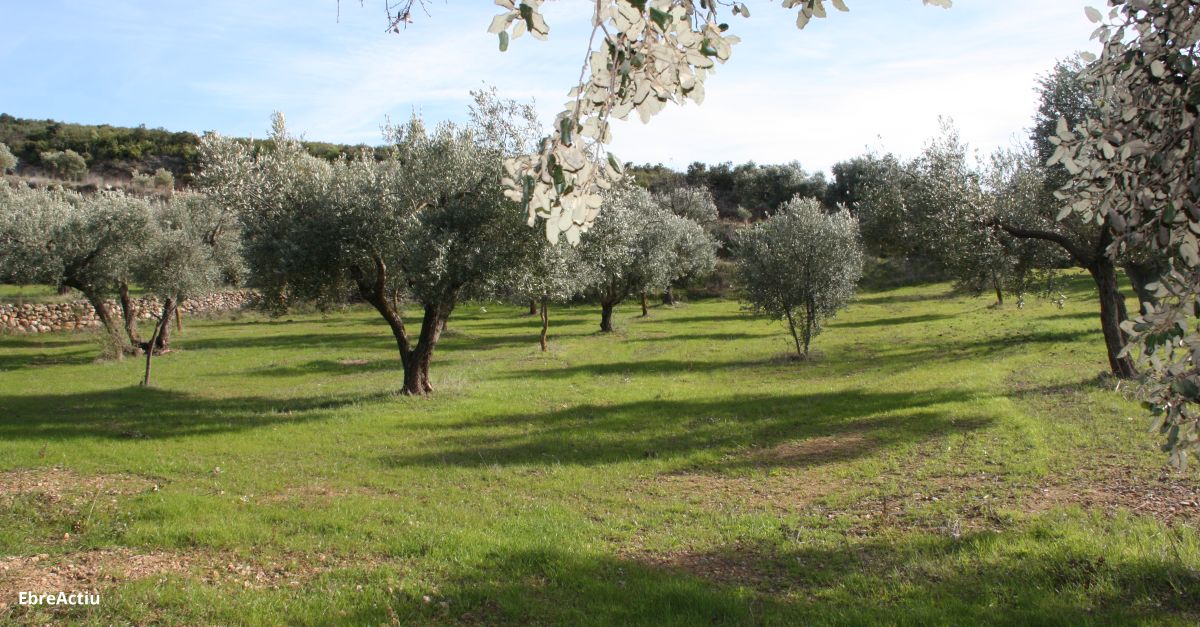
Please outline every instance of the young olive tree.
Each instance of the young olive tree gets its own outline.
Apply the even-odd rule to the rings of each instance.
[[[178,316],[178,307],[186,298],[201,296],[219,287],[234,259],[236,244],[227,237],[213,234],[223,212],[203,197],[186,195],[156,206],[154,227],[150,240],[134,261],[133,274],[136,280],[148,293],[157,295],[162,301],[162,310],[154,316],[155,324],[150,339],[141,346],[145,357],[145,369],[142,385],[149,386],[153,356],[168,349],[167,336],[173,316]]]
[[[491,291],[499,276],[526,256],[529,238],[518,211],[504,198],[498,185],[504,151],[476,125],[464,129],[445,123],[429,132],[418,118],[390,131],[395,144],[390,155],[380,161],[368,154],[330,164],[308,156],[301,145],[287,134],[281,115],[276,117],[270,148],[256,154],[247,147],[213,136],[201,143],[209,167],[202,174],[206,187],[223,205],[237,208],[243,227],[243,244],[251,281],[283,306],[296,301],[332,302],[351,288],[380,313],[395,337],[404,371],[404,393],[423,396],[433,391],[429,375],[433,353],[447,321],[460,299]],[[410,297],[424,309],[418,330],[414,333],[404,319],[401,300]]]
[[[1136,0],[1110,0],[1108,16],[1093,8],[1086,9],[1089,19],[1100,24],[1093,36],[1103,45],[1100,56],[1085,69],[1084,78],[1097,95],[1095,108],[1079,123],[1062,117],[1049,141],[1058,146],[1050,158],[1051,164],[1061,164],[1071,175],[1060,195],[1066,201],[1060,219],[1073,212],[1089,224],[1103,225],[1109,236],[1105,250],[1111,258],[1119,258],[1132,248],[1169,261],[1169,265],[1154,286],[1157,303],[1145,303],[1143,314],[1123,326],[1147,359],[1150,370],[1144,394],[1153,417],[1153,428],[1162,432],[1171,461],[1181,467],[1200,446],[1200,334],[1200,157],[1196,152],[1200,142],[1200,5],[1191,0],[1140,1]]]
[[[87,163],[84,157],[73,150],[68,149],[64,151],[48,151],[40,153],[40,158],[44,166],[57,176],[71,180],[78,180],[84,178],[88,171]]]
[[[22,283],[47,283],[78,290],[90,303],[119,355],[135,350],[124,335],[130,335],[135,321],[134,314],[126,309],[124,330],[119,327],[104,298],[117,292],[129,281],[134,260],[151,238],[154,211],[148,201],[118,192],[102,192],[88,196],[60,189],[32,189],[23,185],[12,187],[0,184],[0,273],[5,282]]]
[[[589,274],[580,274],[580,267],[586,268],[586,264],[581,263],[579,249],[561,241],[552,243],[533,231],[528,234],[533,240],[524,261],[514,268],[513,276],[501,282],[502,295],[506,295],[515,300],[532,303],[541,322],[540,343],[541,351],[547,351],[551,303],[565,303],[582,293],[583,286],[589,282]]]
[[[739,281],[744,290],[744,298],[754,313],[786,321],[799,358],[807,358],[812,338],[820,332],[822,322],[846,306],[853,296],[862,271],[863,254],[856,220],[846,212],[827,213],[817,200],[796,198],[785,204],[777,213],[739,234],[734,251]]]

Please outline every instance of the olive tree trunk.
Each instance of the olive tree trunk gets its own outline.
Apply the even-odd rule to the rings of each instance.
[[[1128,338],[1120,326],[1128,317],[1124,296],[1120,293],[1115,266],[1108,257],[1102,255],[1088,270],[1095,282],[1099,293],[1101,325],[1111,370],[1113,374],[1122,379],[1133,379],[1137,374],[1132,358],[1127,355],[1120,355],[1126,345]]]
[[[603,332],[612,332],[613,328],[612,319],[614,304],[610,302],[601,302],[602,312],[600,330]]]
[[[126,334],[129,340],[131,347],[136,348],[142,346],[143,343],[138,332],[137,327],[138,313],[135,309],[129,291],[128,282],[121,281],[119,288],[119,300],[122,312]]]
[[[174,306],[175,299],[167,296],[164,300],[163,310],[157,318],[153,333],[149,341],[144,345],[145,365],[145,371],[143,380],[141,384],[144,388],[150,385],[150,381],[152,369],[152,359],[157,351],[153,349],[158,343],[163,333],[168,330],[170,321],[169,314]]]
[[[673,289],[672,285],[668,284],[665,289],[662,299],[662,303],[667,306],[672,306],[676,304],[675,298],[673,293]]]
[[[386,268],[381,258],[374,256],[375,276],[373,282],[367,281],[365,272],[356,266],[351,268],[351,274],[358,288],[360,295],[378,311],[390,328],[397,345],[404,374],[402,392],[409,395],[426,396],[433,391],[429,374],[434,350],[447,324],[455,305],[457,289],[448,290],[440,302],[426,303],[419,335],[415,344],[411,341],[404,323],[396,306],[396,299],[389,298],[387,292]]]

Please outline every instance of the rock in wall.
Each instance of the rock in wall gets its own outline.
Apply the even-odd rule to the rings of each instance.
[[[0,303],[0,333],[44,333],[92,328],[100,324],[93,307],[84,300],[66,303],[32,303],[16,304]],[[257,296],[252,290],[228,290],[201,297],[185,299],[179,308],[185,316],[241,309],[253,304]],[[152,312],[161,311],[161,303],[156,297],[134,299],[134,309],[140,319],[152,319]],[[111,298],[106,303],[115,316],[120,316],[120,303]]]

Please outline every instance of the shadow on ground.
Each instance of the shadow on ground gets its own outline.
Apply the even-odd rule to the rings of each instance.
[[[714,400],[656,399],[609,405],[584,405],[539,413],[514,413],[458,424],[414,424],[412,428],[433,428],[447,435],[435,436],[418,452],[387,455],[382,460],[386,466],[448,466],[483,467],[495,465],[606,464],[649,458],[676,458],[707,450],[720,454],[751,445],[762,447],[785,441],[818,437],[853,435],[862,441],[839,458],[866,456],[881,448],[988,427],[991,417],[952,415],[938,406],[973,399],[968,394],[945,392],[875,392],[851,390],[816,394],[736,395]],[[820,457],[779,460],[779,464],[821,464]]]

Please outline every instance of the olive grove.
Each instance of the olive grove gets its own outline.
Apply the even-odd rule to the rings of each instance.
[[[621,163],[612,154],[604,155],[604,145],[612,141],[611,118],[625,120],[634,112],[645,123],[669,104],[703,103],[706,81],[717,65],[728,61],[739,38],[729,33],[726,15],[750,17],[750,9],[745,3],[710,0],[596,0],[593,12],[593,29],[586,48],[579,84],[570,90],[564,110],[556,116],[552,129],[536,153],[510,157],[505,165],[506,194],[526,207],[531,225],[538,219],[545,219],[547,236],[554,240],[561,231],[574,244],[601,211],[601,192],[612,187],[621,177]],[[488,30],[498,36],[500,49],[506,51],[511,40],[527,34],[539,39],[547,39],[550,29],[540,10],[545,0],[496,0],[503,12],[495,16]],[[795,9],[796,26],[803,28],[813,19],[827,16],[826,0],[782,0],[783,9]],[[390,28],[399,32],[398,24],[411,22],[412,0],[397,4],[394,19],[389,5]],[[949,8],[952,0],[922,0],[924,4]],[[843,0],[828,1],[838,11],[850,10]]]
[[[78,290],[95,310],[116,355],[129,354],[137,349],[135,317],[129,309],[128,287],[137,257],[153,237],[153,207],[149,201],[119,192],[101,192],[87,196],[57,188],[37,190],[21,184],[16,186],[0,185],[0,265],[0,281],[19,284],[42,283]],[[123,328],[106,303],[106,297],[119,293],[122,297],[124,320]]]

